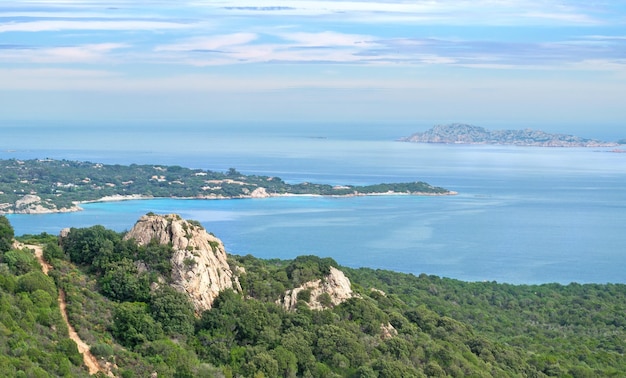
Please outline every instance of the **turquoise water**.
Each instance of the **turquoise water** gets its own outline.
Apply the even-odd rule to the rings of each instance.
[[[561,149],[512,147],[424,145],[395,142],[388,135],[405,136],[404,129],[363,132],[357,138],[329,127],[312,130],[272,129],[271,133],[223,129],[194,128],[158,129],[149,134],[138,128],[118,130],[119,143],[99,129],[73,134],[70,142],[51,145],[44,143],[45,135],[36,143],[19,142],[20,128],[11,128],[11,138],[2,139],[0,158],[50,157],[113,163],[146,163],[175,164],[197,168],[225,170],[233,166],[244,173],[276,175],[292,182],[310,181],[337,184],[369,184],[382,182],[422,180],[460,192],[457,196],[443,197],[387,196],[340,198],[301,197],[235,200],[183,200],[163,199],[85,204],[83,212],[45,215],[9,215],[17,233],[57,232],[64,227],[79,227],[101,224],[119,231],[130,229],[139,216],[148,212],[173,213],[201,221],[205,227],[223,240],[229,252],[268,258],[290,258],[303,254],[329,256],[346,266],[381,268],[417,274],[426,273],[472,281],[493,280],[512,283],[573,282],[626,282],[626,190],[626,155],[591,149]]]

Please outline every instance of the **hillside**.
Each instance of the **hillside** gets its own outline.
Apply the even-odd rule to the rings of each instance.
[[[302,256],[290,261],[257,259],[251,256],[226,255],[220,241],[195,222],[171,215],[148,214],[138,221],[130,234],[120,234],[100,226],[64,230],[60,239],[46,234],[22,237],[23,242],[44,244],[43,256],[52,266],[47,280],[31,251],[13,249],[8,241],[13,237],[8,221],[0,215],[0,334],[0,376],[16,376],[18,371],[26,371],[28,376],[85,376],[87,372],[52,299],[60,288],[65,294],[69,321],[103,367],[120,377],[288,377],[406,377],[435,376],[512,377],[586,377],[619,376],[626,368],[626,284],[523,285],[519,286],[491,282],[471,283],[425,275],[418,276],[378,270],[344,268],[330,258]],[[211,282],[218,281],[216,297],[209,299],[210,308],[202,309],[195,305],[213,285],[186,285],[206,268],[218,268]]]
[[[0,160],[0,213],[41,213],[79,211],[81,202],[162,197],[173,198],[221,199],[244,198],[260,198],[289,195],[312,195],[345,196],[381,194],[443,195],[455,194],[454,192],[419,181],[406,183],[385,183],[363,186],[318,184],[306,182],[297,184],[290,184],[277,177],[244,175],[232,168],[226,173],[175,166],[149,165],[109,165],[96,163],[49,159],[27,160]]]
[[[583,138],[571,135],[559,134],[553,134],[538,130],[527,129],[519,130],[499,130],[491,131],[481,127],[464,124],[456,124],[437,125],[427,131],[415,133],[407,137],[400,138],[399,141],[422,143],[468,144],[492,144],[526,146],[551,147],[610,147],[617,146],[617,143],[607,142]]]

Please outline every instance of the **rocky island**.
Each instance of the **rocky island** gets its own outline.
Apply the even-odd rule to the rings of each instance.
[[[277,177],[245,175],[232,168],[225,172],[219,172],[175,166],[153,165],[110,165],[97,163],[47,159],[23,160],[0,160],[0,214],[15,213],[46,213],[80,211],[80,203],[88,202],[148,198],[185,198],[208,199],[261,198],[278,196],[303,195],[345,196],[402,194],[419,195],[450,195],[454,192],[419,181],[406,183],[386,183],[364,186],[316,184],[307,182],[295,184],[290,184]]]
[[[519,130],[496,130],[492,131],[481,127],[466,124],[454,123],[455,124],[437,125],[424,132],[415,133],[407,137],[400,138],[399,141],[423,143],[464,144],[484,144],[507,145],[526,146],[549,147],[615,147],[619,143],[607,142],[583,138],[571,135],[561,134],[553,134],[538,130],[527,129]]]

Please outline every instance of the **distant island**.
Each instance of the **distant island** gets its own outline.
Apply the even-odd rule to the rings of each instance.
[[[465,144],[484,144],[505,145],[551,147],[614,147],[620,145],[617,143],[600,141],[592,139],[587,139],[571,135],[561,134],[553,134],[538,130],[527,129],[519,130],[499,130],[491,131],[481,127],[465,124],[453,123],[455,124],[437,125],[424,132],[415,133],[407,137],[400,138],[399,141],[422,143]]]
[[[97,163],[47,159],[21,160],[0,160],[0,214],[15,213],[48,213],[80,211],[79,203],[148,198],[186,198],[209,199],[257,198],[296,195],[350,196],[403,194],[414,195],[450,195],[454,192],[419,181],[406,183],[386,183],[363,186],[318,184],[306,182],[297,184],[289,184],[277,177],[245,175],[232,168],[225,173],[199,169],[192,169],[179,166],[149,165],[109,165]]]

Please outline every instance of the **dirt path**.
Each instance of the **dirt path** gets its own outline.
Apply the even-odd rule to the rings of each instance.
[[[65,294],[63,290],[59,289],[59,294],[58,301],[62,316],[69,330],[69,336],[77,345],[79,351],[83,356],[84,363],[87,367],[89,371],[89,374],[97,374],[98,372],[102,372],[108,375],[109,372],[101,368],[96,359],[90,351],[90,347],[81,339],[73,327],[69,322],[66,307]],[[37,245],[25,245],[25,247],[34,250],[35,255],[42,267],[43,272],[47,275],[52,268],[51,265],[46,262],[43,257],[43,250],[41,246]]]

